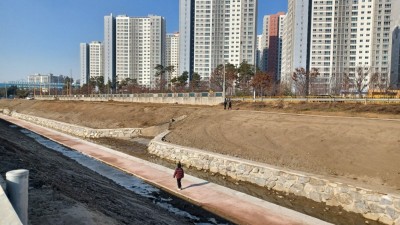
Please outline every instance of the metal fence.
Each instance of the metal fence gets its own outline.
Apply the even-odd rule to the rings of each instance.
[[[194,92],[188,93],[151,93],[129,94],[111,94],[77,95],[42,95],[40,96],[36,95],[35,98],[41,100],[70,100],[93,101],[113,101],[136,102],[163,103],[197,104],[214,105],[219,104],[223,102],[223,92],[202,92],[198,93]],[[367,103],[376,104],[396,104],[400,103],[400,99],[392,96],[384,97],[365,97],[361,98],[351,97],[329,96],[290,97],[286,96],[276,97],[260,97],[248,96],[240,97],[230,96],[231,100],[235,101],[256,102],[271,102],[280,101],[298,103],[306,102],[313,103],[358,103],[369,104]]]

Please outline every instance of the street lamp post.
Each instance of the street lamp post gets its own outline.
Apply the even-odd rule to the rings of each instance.
[[[226,76],[225,73],[226,75],[225,61],[223,65],[224,66],[223,69],[223,96],[224,102],[226,97],[225,88]]]
[[[254,103],[256,100],[256,90],[254,86],[253,88],[253,95]],[[257,71],[256,60],[254,62],[254,77],[256,75]]]

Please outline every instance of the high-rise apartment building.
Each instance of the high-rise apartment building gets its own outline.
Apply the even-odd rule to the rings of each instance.
[[[89,70],[90,72],[89,63],[89,45],[86,43],[81,43],[80,46],[80,72],[81,76],[80,81],[81,79],[80,85],[82,86],[88,82],[89,78]]]
[[[296,68],[302,67],[310,71],[315,68],[320,73],[313,81],[313,94],[339,94],[343,89],[342,85],[345,76],[352,80],[356,79],[358,68],[365,68],[365,73],[371,74],[377,72],[385,76],[390,77],[391,45],[391,0],[354,0],[348,1],[320,0],[289,0],[287,16],[285,20],[285,26],[282,63],[282,73],[286,81],[290,81],[290,76]],[[367,85],[369,76],[362,81]],[[307,61],[303,58],[307,54]]]
[[[263,56],[265,61],[263,63],[263,70],[268,72],[274,76],[274,80],[279,81],[281,78],[281,68],[282,46],[282,39],[284,26],[285,12],[280,12],[273,15],[268,15],[264,16],[263,23],[263,41],[265,41],[264,46],[264,50],[265,54]]]
[[[180,36],[179,49],[179,63],[180,67],[179,70],[179,75],[186,71],[191,76],[193,73],[193,58],[194,38],[193,40],[194,34],[194,21],[195,23],[194,14],[195,16],[194,10],[195,0],[179,0],[179,32]]]
[[[168,77],[168,81],[169,80],[176,77],[182,75],[180,74],[179,73],[180,69],[179,68],[179,33],[175,33],[173,34],[167,34],[166,39],[166,43],[165,62],[165,67],[172,66],[174,67],[174,71],[170,74],[167,75],[172,77]]]
[[[150,87],[155,87],[155,69],[156,65],[164,65],[165,43],[165,19],[160,16],[150,15],[146,17],[129,17],[125,15],[116,16],[116,77],[117,81],[121,81],[127,78],[136,79],[139,85]]]
[[[343,82],[343,75],[347,73],[350,79],[355,79],[359,67],[365,68],[365,73],[371,73],[378,72],[388,77],[390,71],[391,50],[390,31],[391,9],[391,0],[360,0],[344,1],[322,0],[312,0],[310,36],[310,62],[309,69],[314,68],[318,69],[320,74],[316,80],[317,88],[314,92],[318,94],[333,93],[338,93]],[[368,76],[364,81],[366,85],[368,82]]]
[[[257,35],[257,47],[256,66],[262,71],[266,71],[266,60],[267,53],[266,40],[264,35]]]
[[[103,43],[104,53],[104,81],[106,85],[109,81],[114,84],[116,81],[116,57],[115,53],[116,49],[116,22],[115,17],[111,14],[107,16],[104,16],[104,39]]]
[[[308,51],[309,13],[309,4],[310,0],[288,0],[288,11],[285,18],[282,45],[281,70],[281,82],[286,83],[291,83],[291,77],[296,68],[307,68]]]
[[[104,63],[103,48],[103,44],[98,41],[94,41],[89,44],[89,68],[90,66],[89,74],[89,79],[92,78],[103,77],[104,75]]]
[[[256,59],[256,30],[257,8],[257,0],[226,1],[212,0],[201,0],[197,1],[189,0],[180,0],[180,34],[181,38],[180,55],[183,60],[181,64],[181,71],[190,70],[193,68],[193,72],[199,73],[202,79],[206,81],[209,80],[212,72],[218,65],[227,62],[238,66],[241,62],[245,61],[250,64],[254,64]]]
[[[54,75],[50,73],[49,74],[45,74],[35,73],[37,74],[29,75],[28,76],[27,81],[29,82],[27,83],[44,84],[54,83],[61,84],[65,82],[66,76],[61,75],[55,76]]]

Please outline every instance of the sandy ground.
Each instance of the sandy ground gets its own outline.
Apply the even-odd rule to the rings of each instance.
[[[4,178],[7,171],[23,168],[30,170],[28,214],[30,224],[51,225],[74,224],[78,225],[113,224],[193,224],[193,221],[181,216],[171,213],[157,205],[152,199],[141,196],[127,190],[121,186],[55,151],[46,148],[20,132],[18,128],[12,128],[9,123],[0,120],[0,173]],[[160,191],[159,198],[172,199],[170,203],[175,207],[182,209],[200,218],[218,218],[213,215],[193,205]],[[228,224],[228,222],[222,220],[223,223]]]
[[[170,128],[172,132],[165,138],[169,142],[267,163],[291,169],[348,179],[378,188],[388,187],[400,190],[400,168],[397,164],[400,160],[400,120],[384,120],[384,118],[399,118],[400,106],[364,105],[333,104],[301,104],[296,106],[255,104],[234,103],[233,111],[225,111],[220,107],[205,107],[174,105],[164,105],[121,103],[110,102],[105,103],[65,102],[57,101],[51,102],[20,100],[4,101],[0,102],[0,108],[9,108],[20,112],[96,128],[131,127],[144,127],[162,124],[183,115],[187,115],[186,119],[173,123]],[[309,114],[351,116],[350,118],[341,117],[303,116],[288,114],[280,114],[276,112],[305,112]],[[353,118],[355,116],[378,118],[379,119]]]

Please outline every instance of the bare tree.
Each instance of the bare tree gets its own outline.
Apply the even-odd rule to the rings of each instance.
[[[363,91],[367,88],[369,84],[368,80],[370,72],[370,69],[371,68],[359,66],[361,67],[358,67],[353,80],[354,86],[356,90],[358,97],[361,97]]]
[[[350,91],[353,87],[354,86],[351,78],[350,77],[349,73],[348,72],[344,72],[342,75],[341,90],[342,93],[346,95],[346,94],[350,93]]]
[[[305,96],[309,95],[310,85],[311,82],[315,82],[316,77],[320,74],[319,73],[318,69],[314,68],[311,69],[311,71],[306,71],[304,68],[300,67],[296,68],[292,75],[292,79],[294,82],[296,90],[297,93],[303,96]]]
[[[250,83],[253,88],[255,89],[259,96],[264,96],[264,94],[268,89],[272,89],[273,83],[273,77],[272,75],[261,71],[257,71],[256,75],[253,77]],[[271,95],[271,92],[270,93]]]
[[[389,84],[388,75],[385,73],[381,73],[377,71],[373,73],[372,73],[370,78],[369,87],[369,88],[373,90],[377,90],[381,93],[385,93],[385,95],[388,91],[390,86]]]
[[[234,85],[238,78],[238,71],[234,64],[227,63],[225,66],[222,64],[218,65],[214,70],[211,75],[210,82],[210,86],[211,90],[216,91],[222,91],[223,89],[224,77],[225,74],[225,85],[226,91],[232,95],[234,92]]]

